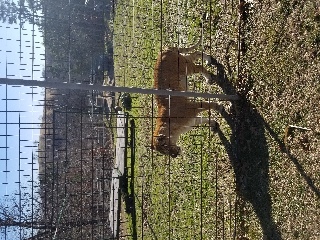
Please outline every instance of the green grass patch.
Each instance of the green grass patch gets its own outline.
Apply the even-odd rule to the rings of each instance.
[[[135,186],[137,239],[153,239],[233,239],[233,235],[257,239],[262,239],[262,232],[273,232],[272,224],[277,225],[283,239],[316,239],[320,236],[319,215],[319,192],[320,170],[317,161],[319,154],[319,104],[320,97],[319,78],[320,74],[319,39],[320,34],[319,13],[319,4],[315,1],[311,1],[307,4],[292,4],[284,0],[279,4],[272,0],[268,6],[256,4],[252,9],[245,33],[248,52],[240,60],[252,80],[252,86],[248,91],[247,97],[251,105],[243,120],[245,140],[238,145],[243,147],[243,156],[247,156],[251,174],[265,176],[266,194],[270,199],[271,216],[265,216],[257,207],[256,201],[259,197],[259,184],[256,192],[248,195],[256,199],[240,204],[237,200],[234,168],[228,152],[222,139],[204,126],[191,131],[181,137],[179,143],[183,148],[183,155],[174,160],[151,152],[150,145],[156,112],[153,96],[149,95],[133,94],[133,108],[130,114],[135,119],[137,132],[136,143]],[[234,84],[237,80],[237,49],[236,44],[238,37],[237,6],[230,3],[223,4],[205,1],[141,1],[118,1],[114,23],[114,50],[116,85],[122,86],[152,88],[153,84],[153,67],[158,52],[165,46],[189,46],[198,39],[201,32],[200,22],[204,15],[203,32],[205,51],[217,57],[224,65],[227,77]],[[288,123],[310,128],[309,132],[296,131],[289,139],[289,153],[283,152],[283,132]],[[201,76],[192,76],[189,80],[195,82],[189,86],[195,91],[222,92],[218,86],[203,86]],[[231,140],[231,129],[223,119],[215,115],[227,140]],[[266,163],[265,168],[259,167],[261,162]],[[250,185],[247,189],[257,189]],[[262,180],[255,175],[253,179]],[[263,169],[268,172],[258,172]]]

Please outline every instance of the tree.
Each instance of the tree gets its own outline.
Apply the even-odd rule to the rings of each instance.
[[[6,0],[0,0],[0,19],[3,23],[6,22],[10,24],[17,23],[18,23],[19,20],[22,24],[27,21],[31,23],[32,24],[34,23],[38,25],[40,24],[40,21],[38,17],[37,12],[41,9],[42,5],[41,2],[32,0],[28,0],[28,5],[25,5],[25,1],[21,0],[17,3],[12,1]]]
[[[103,223],[107,223],[108,219],[83,219],[79,221],[72,219],[72,221],[66,221],[56,222],[55,218],[48,218],[42,216],[40,208],[33,211],[28,211],[29,206],[26,204],[20,205],[16,195],[9,200],[9,205],[2,201],[0,201],[0,228],[14,228],[17,233],[22,230],[24,239],[44,239],[45,236],[47,240],[56,234],[60,234],[73,228],[75,228],[94,225]],[[32,230],[31,237],[30,236],[30,231],[26,231],[26,229]],[[34,199],[37,203],[41,208],[40,203],[35,199]],[[49,222],[48,219],[52,219]],[[29,205],[31,203],[28,201]]]
[[[28,235],[27,229],[42,229],[44,224],[40,224],[38,220],[41,218],[40,209],[40,202],[39,198],[37,194],[35,194],[37,187],[33,186],[32,192],[24,190],[20,190],[19,192],[15,192],[11,197],[6,197],[0,200],[0,229],[4,229],[4,231],[0,231],[7,233],[8,229],[10,229],[10,232],[14,232],[17,234],[24,236]]]

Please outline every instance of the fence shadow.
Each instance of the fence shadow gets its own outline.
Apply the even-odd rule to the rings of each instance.
[[[126,125],[127,136],[126,143],[126,149],[127,147],[126,153],[130,152],[130,167],[127,163],[125,169],[126,167],[125,175],[123,181],[124,182],[122,190],[124,195],[125,206],[126,208],[125,210],[127,214],[131,216],[131,229],[132,231],[131,236],[133,240],[137,239],[137,227],[136,222],[137,224],[136,209],[136,202],[134,188],[134,183],[135,175],[134,171],[135,161],[135,123],[133,119],[131,119],[130,122],[130,126]],[[128,129],[130,133],[130,136],[128,136]]]
[[[238,195],[246,201],[250,202],[260,222],[261,227],[263,231],[264,239],[270,239],[274,240],[281,239],[281,235],[272,216],[272,204],[271,197],[269,193],[269,159],[268,148],[265,136],[265,121],[252,104],[246,100],[245,94],[240,94],[240,100],[233,102],[230,110],[230,114],[224,113],[222,114],[229,124],[232,130],[230,141],[225,137],[221,130],[218,130],[218,134],[227,151],[230,160],[233,167],[236,178],[236,191]],[[227,94],[235,94],[236,90],[228,79],[224,70],[224,66],[217,62],[218,74],[219,79],[217,83],[223,90]]]
[[[123,180],[127,183],[130,183],[125,185],[123,190],[124,194],[124,199],[126,206],[126,213],[131,216],[131,233],[130,237],[134,240],[138,239],[138,232],[137,225],[138,221],[136,213],[137,209],[137,206],[142,206],[143,202],[139,200],[135,191],[135,170],[134,172],[136,157],[135,159],[136,145],[135,141],[136,133],[136,127],[135,122],[132,118],[130,121],[130,133],[129,140],[127,145],[130,149],[130,167],[128,164],[127,169],[130,169],[130,171],[126,171],[126,178]],[[158,238],[153,228],[149,223],[147,214],[142,210],[142,217],[144,222],[147,223],[152,235],[153,239],[157,240]]]

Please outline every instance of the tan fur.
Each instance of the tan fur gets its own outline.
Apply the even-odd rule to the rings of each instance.
[[[217,110],[221,109],[220,105],[214,102],[192,102],[187,97],[167,96],[156,95],[156,100],[158,108],[158,113],[155,130],[153,134],[152,145],[152,149],[153,149],[163,154],[173,157],[177,157],[180,153],[180,148],[176,144],[180,135],[190,130],[195,126],[205,123],[209,123],[209,119],[198,117],[199,113],[203,111],[213,109]],[[180,53],[186,53],[195,50],[196,46],[183,49],[171,48],[159,53],[154,70],[154,89],[169,89],[179,91],[187,91],[187,81],[186,76],[201,72],[210,85],[215,80],[216,76],[210,73],[201,65],[194,64],[195,61],[203,56],[207,63],[212,64],[213,58],[201,52],[197,51],[188,55],[183,55]],[[216,122],[211,120],[214,124]]]

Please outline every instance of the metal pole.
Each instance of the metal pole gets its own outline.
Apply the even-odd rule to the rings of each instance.
[[[193,97],[212,98],[216,98],[222,100],[231,101],[238,100],[240,96],[236,95],[215,94],[209,93],[203,93],[183,91],[163,90],[151,89],[147,89],[132,87],[122,87],[114,86],[96,85],[98,84],[93,85],[73,83],[54,82],[33,80],[13,79],[4,78],[0,78],[0,84],[15,85],[33,86],[53,88],[62,89],[68,89],[91,90],[103,91],[116,92],[122,92],[135,93],[148,94],[163,95],[178,96]]]

